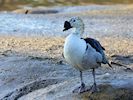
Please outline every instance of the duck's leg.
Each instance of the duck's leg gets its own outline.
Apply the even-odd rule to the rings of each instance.
[[[80,71],[80,74],[81,86],[77,88],[72,92],[76,93],[74,92],[82,93],[86,91],[84,82],[83,81],[82,71]]]
[[[81,93],[85,91],[85,83],[83,81],[82,71],[80,71],[80,75],[81,85],[79,91]]]
[[[94,82],[91,88],[91,91],[92,93],[97,92],[99,91],[99,87],[98,89],[95,78],[95,69],[94,67],[92,71],[93,77]]]

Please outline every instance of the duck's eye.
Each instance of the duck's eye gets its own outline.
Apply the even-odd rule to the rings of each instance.
[[[75,22],[75,20],[72,21]]]

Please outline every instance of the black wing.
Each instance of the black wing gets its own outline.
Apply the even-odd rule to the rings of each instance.
[[[104,50],[106,49],[102,46],[100,45],[102,44],[98,43],[100,42],[92,38],[85,38],[84,40],[87,42],[85,43],[89,43],[97,52],[101,53],[103,57],[103,61],[102,62],[103,64],[107,64],[112,68],[111,64],[109,63],[103,51]],[[83,39],[83,38],[82,37],[82,39]]]
[[[85,38],[84,41],[85,39],[86,43],[89,43],[96,51],[102,53],[100,52],[106,49],[102,46],[100,45],[102,44],[98,43],[100,42],[92,38]]]

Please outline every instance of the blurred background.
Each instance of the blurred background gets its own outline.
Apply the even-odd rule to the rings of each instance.
[[[67,5],[65,6],[70,5],[68,6],[77,5],[82,5],[97,4],[105,5],[109,4],[107,5],[114,4],[129,4],[133,3],[133,0],[0,0],[0,10],[3,11],[9,11],[14,10],[19,8],[28,7],[44,6],[62,6]]]

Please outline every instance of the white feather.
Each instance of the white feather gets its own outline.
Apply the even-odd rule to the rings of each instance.
[[[101,62],[102,62],[102,55],[98,52],[92,47],[91,46],[90,44],[87,44],[86,43],[83,39],[82,40],[80,35],[83,34],[84,29],[84,25],[82,20],[79,18],[73,18],[69,21],[72,26],[72,27],[76,28],[76,32],[74,33],[72,33],[68,36],[67,37],[65,41],[64,48],[64,56],[67,62],[73,66],[77,69],[81,71],[83,70],[92,69],[90,68],[95,68],[99,67]],[[88,45],[87,51],[86,49],[87,45]]]
[[[102,57],[100,53],[96,52],[95,49],[93,49],[88,43],[88,48],[86,52],[86,44],[87,46],[86,42],[77,35],[73,33],[74,34],[71,34],[66,38],[64,46],[64,56],[67,62],[73,66],[77,69],[82,70],[84,70],[97,67],[100,65],[98,64],[97,63],[97,62],[101,62],[102,61]]]

